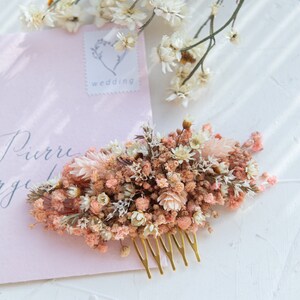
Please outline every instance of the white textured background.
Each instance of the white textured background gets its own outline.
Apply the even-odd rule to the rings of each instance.
[[[210,84],[200,92],[198,101],[190,105],[188,109],[183,109],[180,105],[164,103],[165,91],[168,84],[168,78],[162,76],[159,67],[154,65],[148,59],[154,120],[158,130],[164,133],[180,125],[182,119],[188,112],[192,115],[196,124],[211,122],[216,130],[225,136],[245,140],[252,131],[258,130],[263,133],[265,150],[256,157],[262,169],[277,175],[280,181],[278,185],[255,199],[247,201],[237,213],[223,213],[220,218],[212,222],[214,232],[210,235],[205,232],[199,234],[199,243],[202,262],[199,264],[194,261],[192,254],[189,254],[190,268],[184,268],[178,257],[178,271],[167,270],[165,275],[161,276],[154,270],[153,280],[148,280],[143,272],[134,272],[8,285],[0,286],[0,300],[9,299],[17,300],[28,299],[59,300],[80,299],[202,299],[206,300],[225,299],[251,300],[256,299],[279,299],[296,300],[300,299],[300,179],[299,171],[300,163],[300,55],[300,0],[246,0],[236,27],[241,35],[241,43],[237,46],[230,44],[223,33],[219,36],[218,43],[208,61],[213,74]],[[0,33],[20,31],[17,5],[29,1],[13,0],[0,0]],[[209,0],[189,0],[193,6],[192,30],[207,16]],[[168,28],[160,24],[153,25],[146,30],[147,48],[148,54],[159,39],[156,34],[163,31],[168,32]],[[219,22],[220,26],[233,8],[234,0],[226,0],[224,8],[220,11]]]

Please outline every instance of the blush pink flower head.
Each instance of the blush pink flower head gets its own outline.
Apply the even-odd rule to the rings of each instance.
[[[99,242],[99,237],[98,235],[94,233],[90,233],[85,236],[85,241],[89,247],[94,248]]]
[[[142,211],[146,211],[149,207],[150,200],[149,199],[149,198],[144,197],[140,197],[136,199],[135,202],[137,209],[138,210]]]
[[[177,221],[177,223],[178,227],[182,229],[182,230],[186,230],[191,226],[192,222],[191,218],[187,216],[183,217],[179,217]]]
[[[98,215],[100,213],[101,209],[101,205],[97,200],[93,199],[90,204],[90,209],[93,214]]]
[[[163,188],[165,188],[169,186],[168,181],[166,178],[162,178],[160,179],[156,179],[156,184],[157,182],[158,187]]]
[[[186,198],[184,197],[183,196],[171,191],[166,191],[159,196],[157,200],[160,205],[163,206],[164,209],[168,211],[175,210],[173,211],[178,211],[183,207],[186,202]]]

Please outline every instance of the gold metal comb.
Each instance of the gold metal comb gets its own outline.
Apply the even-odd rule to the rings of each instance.
[[[185,240],[187,240],[189,246],[190,245],[195,255],[198,262],[200,262],[200,256],[198,251],[197,238],[195,233],[188,233],[178,228],[176,234],[168,233],[162,236],[154,237],[155,236],[144,238],[140,237],[131,239],[133,243],[137,254],[143,265],[145,269],[149,279],[151,279],[151,274],[149,266],[148,253],[149,250],[154,259],[158,267],[160,274],[164,275],[163,274],[163,270],[161,262],[161,255],[160,244],[170,262],[171,266],[174,272],[176,270],[173,253],[173,245],[175,245],[179,252],[184,262],[185,266],[188,266],[188,261],[186,255],[186,247]]]

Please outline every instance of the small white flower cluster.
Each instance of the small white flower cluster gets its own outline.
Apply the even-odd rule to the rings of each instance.
[[[28,7],[20,6],[21,14],[20,19],[24,25],[28,30],[36,30],[40,29],[44,27],[58,27],[63,28],[70,32],[77,32],[79,28],[84,22],[85,17],[84,12],[81,7],[77,4],[75,0],[62,0],[58,1],[49,1],[48,7],[44,6],[38,6],[32,3]]]
[[[83,9],[82,0],[48,0],[48,6],[39,7],[33,3],[27,7],[21,6],[21,20],[29,30],[36,30],[45,27],[58,27],[63,28],[72,33],[77,32],[81,25],[85,23],[88,15],[93,17],[93,22],[97,27],[101,27],[108,22],[124,27],[124,31],[117,34],[114,45],[115,51],[124,51],[131,50],[136,46],[139,34],[155,19],[162,19],[177,30],[169,36],[163,35],[159,44],[153,51],[155,61],[161,64],[162,73],[175,72],[170,85],[170,92],[165,100],[171,102],[179,100],[185,108],[190,102],[196,98],[196,92],[199,87],[206,86],[210,78],[210,70],[204,66],[204,61],[216,42],[215,35],[224,30],[228,26],[224,26],[214,33],[214,20],[223,1],[217,0],[212,4],[209,18],[202,24],[193,38],[185,37],[185,28],[177,29],[186,18],[187,5],[185,0],[89,0],[87,7]],[[245,0],[237,1],[237,6],[229,20],[225,24],[232,25],[227,37],[232,43],[238,43],[239,35],[233,26],[236,20],[239,11]],[[209,34],[199,42],[199,34],[206,25],[210,28]]]

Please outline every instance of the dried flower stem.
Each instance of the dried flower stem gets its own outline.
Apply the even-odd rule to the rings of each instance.
[[[152,14],[148,20],[139,28],[139,30],[138,34],[140,34],[151,22],[155,16],[155,14],[154,9],[152,13]]]
[[[204,62],[207,56],[210,51],[215,45],[215,37],[213,33],[214,33],[214,15],[211,15],[210,18],[210,35],[211,37],[206,51],[202,57],[196,65],[192,70],[185,80],[183,81],[182,85],[186,84],[188,80],[192,77],[199,67],[201,66],[202,72],[206,72],[204,70]]]
[[[209,23],[211,16],[211,14],[210,14],[203,24],[200,27],[194,36],[195,39],[198,38],[198,37],[200,34],[203,28]],[[221,5],[223,2],[223,0],[218,0],[216,3],[216,5]]]
[[[232,15],[224,25],[217,30],[212,33],[198,42],[185,48],[181,49],[182,53],[183,51],[187,51],[193,48],[198,46],[203,43],[211,39],[213,35],[214,36],[215,36],[221,32],[229,25],[236,20],[238,14],[245,0],[240,0],[235,10]]]
[[[135,0],[131,6],[130,6],[129,10],[133,9],[135,6],[139,1],[140,0]]]

